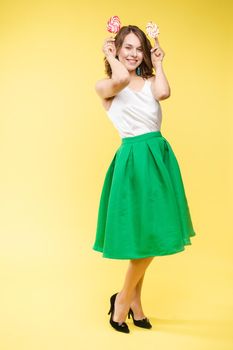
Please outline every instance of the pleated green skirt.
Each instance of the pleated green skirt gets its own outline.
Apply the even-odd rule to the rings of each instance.
[[[92,248],[96,251],[101,252],[104,258],[117,259],[134,259],[173,254],[183,251],[186,245],[191,245],[190,237],[196,235],[193,227],[186,195],[178,162],[169,142],[162,136],[161,131],[154,131],[131,137],[122,138],[122,142],[111,162],[106,173],[101,193],[99,205],[95,240]]]

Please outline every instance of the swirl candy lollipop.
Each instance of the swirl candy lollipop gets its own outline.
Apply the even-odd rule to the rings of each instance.
[[[154,39],[157,38],[159,33],[160,33],[159,30],[158,26],[154,23],[151,21],[147,23],[146,27],[146,31],[149,37],[154,38]]]
[[[121,24],[120,20],[118,16],[114,16],[110,17],[110,18],[107,23],[107,30],[111,33],[116,33],[120,30],[121,26]]]

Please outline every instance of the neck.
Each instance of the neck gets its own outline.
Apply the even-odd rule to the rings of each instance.
[[[134,79],[139,77],[138,76],[136,73],[136,70],[132,71],[128,71],[130,75],[130,79]]]

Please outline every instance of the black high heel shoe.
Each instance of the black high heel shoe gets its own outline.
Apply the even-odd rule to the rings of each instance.
[[[124,322],[122,323],[113,321],[114,309],[115,300],[118,293],[115,293],[117,294],[112,295],[110,299],[110,309],[108,313],[109,314],[111,314],[110,321],[111,326],[118,331],[126,333],[128,333],[130,332],[128,327],[126,323]]]
[[[132,309],[130,308],[128,313],[128,317],[129,319],[131,315],[132,316],[134,324],[135,325],[139,327],[145,328],[149,329],[153,327],[152,326],[150,323],[148,318],[146,318],[139,320],[135,320],[134,318],[134,314]]]

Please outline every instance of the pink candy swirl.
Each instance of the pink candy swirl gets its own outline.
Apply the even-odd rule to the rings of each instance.
[[[107,30],[111,33],[116,33],[120,30],[121,26],[121,24],[120,20],[118,16],[114,16],[110,17],[110,18],[107,23]]]
[[[157,37],[159,33],[159,29],[157,25],[151,21],[147,23],[146,27],[146,31],[149,37],[150,36],[152,38],[157,38]]]

